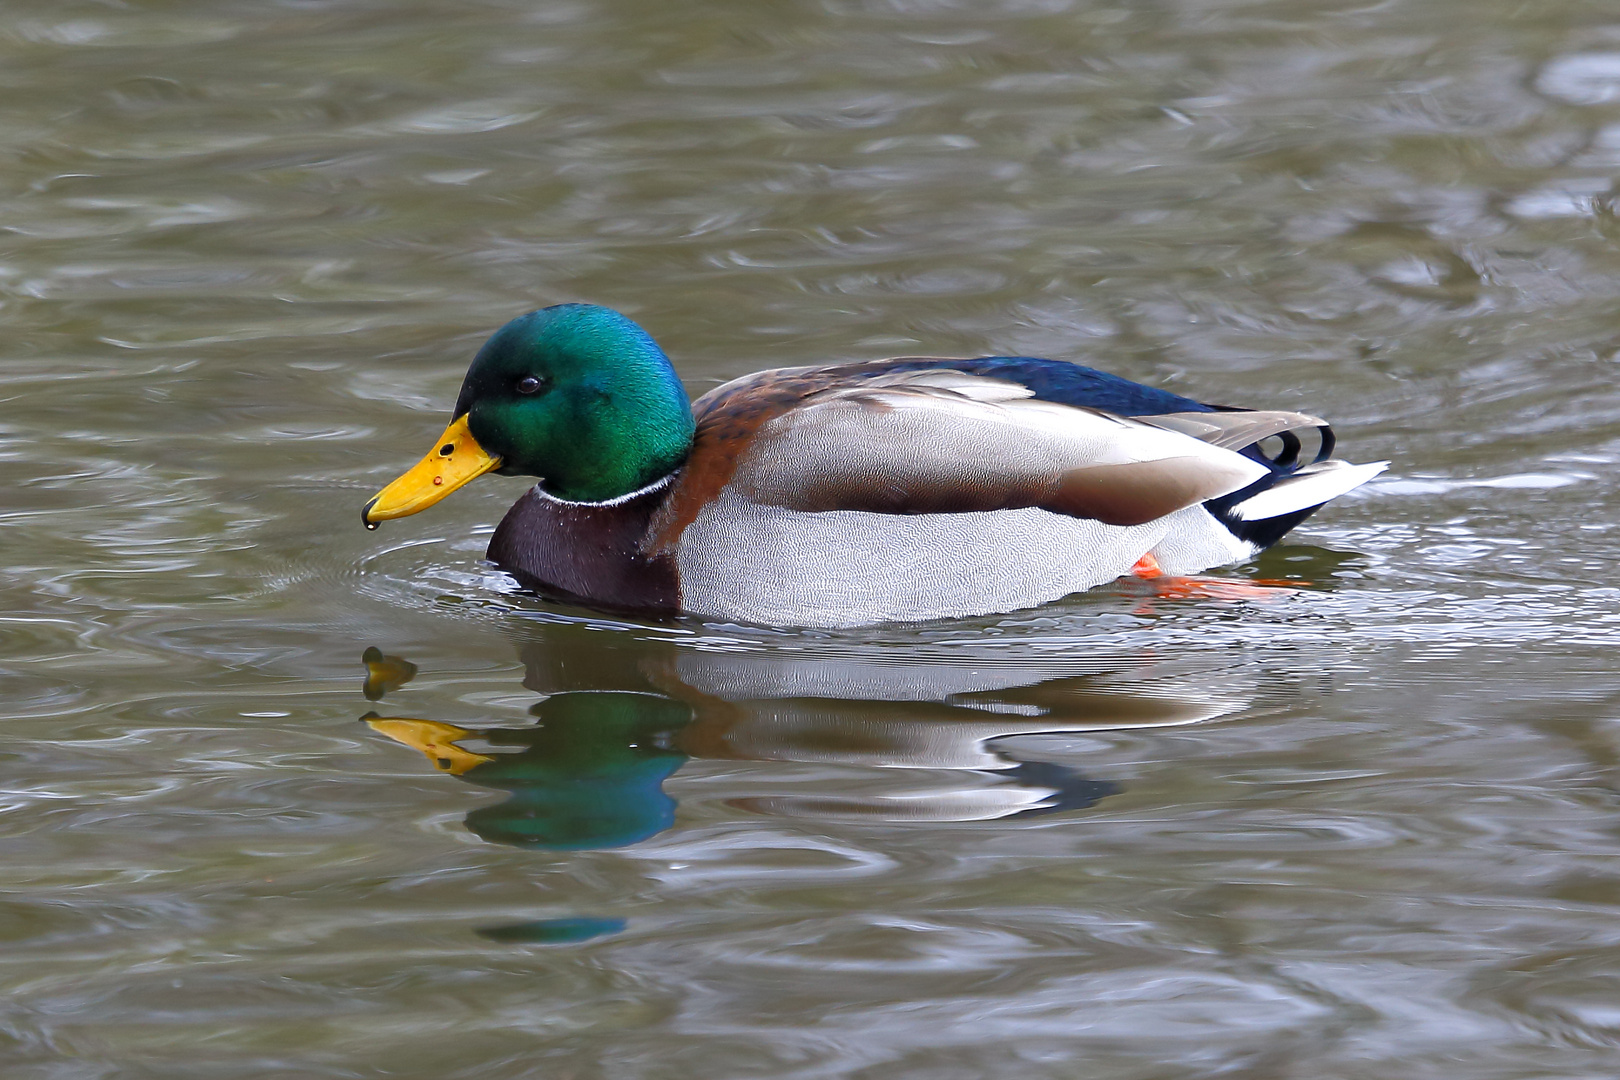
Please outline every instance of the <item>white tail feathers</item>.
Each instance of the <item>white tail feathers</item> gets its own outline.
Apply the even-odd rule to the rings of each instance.
[[[1318,506],[1363,484],[1385,470],[1390,463],[1380,462],[1357,465],[1336,458],[1307,466],[1231,508],[1232,515],[1240,520],[1264,520]]]

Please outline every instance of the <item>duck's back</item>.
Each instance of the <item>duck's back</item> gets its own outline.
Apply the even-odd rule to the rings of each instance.
[[[1032,606],[1115,579],[1169,537],[1176,540],[1172,561],[1181,573],[1246,557],[1256,548],[1219,524],[1200,504],[1266,481],[1276,469],[1251,447],[1260,437],[1315,422],[1297,414],[1249,414],[1272,419],[1236,449],[1176,430],[1192,414],[1230,431],[1240,427],[1206,404],[1078,365],[1018,356],[972,359],[901,358],[877,362],[761,372],[715,389],[696,402],[697,439],[678,488],[654,519],[649,549],[675,557],[684,609],[739,620],[797,624],[842,625],[968,615]],[[1133,417],[1173,417],[1159,425]]]

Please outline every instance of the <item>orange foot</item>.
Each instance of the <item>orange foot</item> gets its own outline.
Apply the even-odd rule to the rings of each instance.
[[[1291,582],[1268,579],[1239,580],[1209,577],[1174,576],[1164,574],[1156,558],[1149,553],[1143,555],[1129,571],[1130,575],[1143,579],[1151,584],[1155,596],[1166,599],[1204,598],[1228,600],[1275,600],[1298,591]]]

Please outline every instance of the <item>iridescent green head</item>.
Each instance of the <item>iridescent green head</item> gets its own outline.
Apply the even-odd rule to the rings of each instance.
[[[516,318],[494,334],[477,353],[464,380],[451,423],[435,450],[371,501],[363,514],[368,524],[421,510],[485,471],[538,476],[543,490],[560,499],[585,502],[608,501],[646,486],[680,467],[690,450],[695,426],[688,396],[664,353],[644,330],[622,314],[594,305],[565,303]]]

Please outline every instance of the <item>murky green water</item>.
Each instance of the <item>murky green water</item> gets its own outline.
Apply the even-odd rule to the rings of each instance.
[[[9,2],[0,13],[0,411],[6,856],[0,863],[0,1060],[13,1078],[928,1078],[1597,1078],[1620,1072],[1620,697],[1616,493],[1620,478],[1620,13],[1606,0],[803,2]],[[524,309],[575,298],[622,308],[660,337],[695,391],[755,368],[918,351],[1068,356],[1208,400],[1316,411],[1336,421],[1346,457],[1396,464],[1242,573],[1308,585],[1270,603],[1155,599],[1123,586],[1010,617],[838,633],[613,620],[513,595],[480,558],[490,529],[524,482],[487,478],[427,514],[366,533],[359,503],[427,448],[483,335]]]

